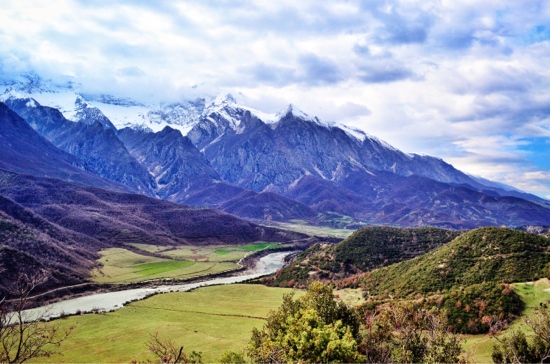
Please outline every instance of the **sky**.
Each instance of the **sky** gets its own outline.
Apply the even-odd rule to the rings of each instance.
[[[439,157],[465,172],[510,185],[542,197],[550,198],[550,1],[526,0],[438,0],[366,1],[227,0],[167,1],[80,0],[64,1],[0,0],[0,78],[8,79],[14,75],[31,71],[52,80],[75,79],[88,93],[101,92],[138,99],[173,102],[231,92],[241,103],[265,112],[276,112],[290,103],[321,120],[354,126],[382,139],[402,151]]]

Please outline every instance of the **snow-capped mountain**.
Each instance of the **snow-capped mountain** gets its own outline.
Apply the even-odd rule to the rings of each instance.
[[[96,95],[82,92],[79,84],[71,81],[61,84],[55,84],[50,80],[44,80],[34,73],[30,73],[21,76],[19,80],[4,82],[0,89],[0,101],[5,101],[9,99],[33,99],[43,106],[51,107],[60,111],[66,119],[77,122],[82,121],[88,124],[98,121],[107,128],[121,129],[127,127],[159,132],[167,126],[180,131],[185,137],[202,119],[207,119],[217,128],[236,130],[240,124],[241,115],[247,111],[265,123],[271,125],[275,128],[278,122],[289,113],[327,128],[334,127],[335,123],[328,123],[320,120],[316,117],[312,117],[291,104],[277,113],[270,114],[237,103],[236,99],[230,94],[216,96],[208,101],[205,97],[194,100],[187,100],[177,103],[154,103],[146,104],[126,98],[122,98],[106,94],[100,94]],[[344,126],[341,126],[351,135],[361,140],[367,137],[364,132]],[[219,120],[223,120],[219,126]]]
[[[362,131],[342,125],[324,122],[290,105],[278,113],[268,114],[240,104],[230,95],[181,102],[149,105],[114,96],[83,94],[76,83],[55,84],[30,75],[21,82],[6,83],[4,92],[0,99],[27,121],[34,129],[60,149],[77,157],[87,170],[127,186],[141,193],[183,203],[216,207],[242,216],[263,219],[315,219],[316,214],[342,214],[365,222],[413,226],[431,225],[453,227],[472,227],[486,225],[534,224],[528,219],[538,214],[537,223],[550,222],[550,211],[545,200],[518,191],[506,190],[497,185],[472,178],[438,158],[405,153]]]
[[[126,127],[134,127],[142,129],[149,129],[155,132],[161,131],[167,126],[180,130],[185,136],[201,115],[204,109],[205,100],[201,99],[179,103],[152,103],[147,105],[130,99],[117,97],[112,95],[104,94],[95,95],[82,92],[79,83],[69,82],[60,85],[41,78],[35,74],[31,73],[22,76],[19,80],[6,82],[2,85],[4,89],[0,97],[0,101],[28,98],[36,100],[40,105],[58,109],[66,119],[73,121],[83,121],[89,124],[98,121],[102,124],[118,129]]]

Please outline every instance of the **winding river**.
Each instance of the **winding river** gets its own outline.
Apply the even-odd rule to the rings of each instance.
[[[46,306],[28,310],[25,311],[26,320],[33,321],[39,318],[44,319],[55,318],[64,315],[71,315],[80,312],[111,311],[121,308],[126,303],[136,300],[140,300],[157,293],[185,291],[200,287],[215,285],[238,283],[251,279],[256,278],[276,272],[280,268],[284,266],[284,258],[292,252],[275,252],[260,258],[254,268],[238,275],[220,278],[214,278],[199,282],[174,285],[165,285],[156,287],[132,289],[120,291],[104,293],[99,293],[67,300],[51,304]]]

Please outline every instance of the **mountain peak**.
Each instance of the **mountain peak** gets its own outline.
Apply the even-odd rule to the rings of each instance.
[[[309,115],[292,104],[289,104],[286,108],[276,114],[276,119],[279,121],[287,117],[292,117],[317,124],[318,125],[329,129],[332,125],[329,123],[322,121],[318,117],[313,117]]]
[[[211,105],[214,106],[218,106],[233,105],[237,103],[236,99],[229,93],[224,95],[220,94],[212,101]]]
[[[292,104],[290,104],[285,108],[276,114],[281,119],[288,116],[292,116],[306,120],[312,120],[312,118],[307,114]]]

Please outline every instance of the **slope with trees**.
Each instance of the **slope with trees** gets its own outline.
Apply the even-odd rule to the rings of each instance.
[[[264,283],[279,286],[297,285],[302,287],[317,279],[328,280],[336,280],[351,277],[357,274],[416,257],[449,242],[462,233],[457,231],[434,228],[400,228],[376,226],[363,228],[354,232],[350,237],[335,245],[327,243],[319,243],[309,248],[297,256],[295,260],[280,271],[274,277],[263,279]]]
[[[293,299],[292,295],[286,295],[279,309],[270,313],[262,330],[254,329],[245,352],[252,362],[270,363],[285,362],[304,362],[308,363],[333,362],[373,362],[396,363],[441,362],[458,362],[462,351],[460,340],[455,336],[447,331],[445,315],[439,312],[412,305],[387,306],[368,315],[361,316],[358,311],[336,301],[332,291],[333,287],[319,282],[313,282],[305,295],[297,299]],[[221,358],[222,363],[233,360],[244,361],[243,353],[227,352]]]
[[[416,258],[372,271],[357,277],[358,281],[371,305],[393,299],[422,299],[430,306],[444,307],[447,311],[450,324],[455,331],[471,333],[487,332],[495,320],[510,320],[523,309],[523,302],[509,283],[531,281],[550,276],[550,240],[546,237],[511,229],[490,227],[478,229],[465,233],[450,243]]]

